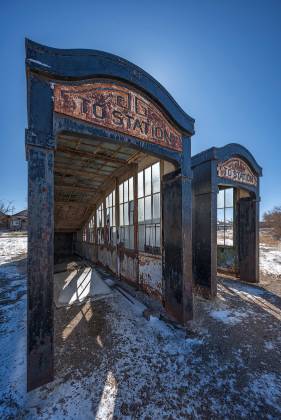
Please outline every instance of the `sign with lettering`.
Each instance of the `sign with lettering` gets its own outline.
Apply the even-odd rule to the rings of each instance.
[[[95,81],[91,83],[76,85],[66,85],[56,84],[54,88],[54,110],[59,113],[80,119],[100,126],[118,131],[136,137],[145,141],[157,144],[178,151],[182,151],[182,138],[180,132],[176,129],[159,108],[142,94],[117,82],[105,81]]]
[[[244,161],[239,158],[232,158],[223,162],[219,162],[217,166],[217,173],[219,177],[229,179],[241,183],[257,186],[257,178],[254,174],[250,168]]]

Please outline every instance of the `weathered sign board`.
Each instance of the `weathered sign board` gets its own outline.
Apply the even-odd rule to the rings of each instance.
[[[54,111],[63,114],[83,120],[106,128],[113,129],[126,134],[178,151],[182,151],[182,139],[181,134],[168,120],[158,107],[140,93],[119,83],[94,81],[95,82],[77,85],[66,85],[56,84],[54,88]]]
[[[217,173],[218,177],[227,179],[241,183],[257,186],[257,178],[249,167],[246,162],[245,162],[239,158],[231,158],[226,161],[218,163],[217,168]]]

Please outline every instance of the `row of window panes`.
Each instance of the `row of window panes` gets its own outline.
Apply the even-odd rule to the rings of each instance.
[[[134,190],[133,177],[131,177],[119,185],[119,226],[125,226],[134,225]],[[121,238],[121,242],[123,242]]]
[[[138,173],[138,222],[142,225],[139,229],[139,250],[151,249],[155,247],[160,249],[160,163],[158,162],[153,165]],[[126,248],[134,248],[134,189],[133,176],[119,185],[119,208],[120,240]],[[106,197],[106,224],[110,226],[109,241],[116,243],[116,229],[110,229],[116,226],[115,215],[115,190]],[[98,243],[104,243],[104,233],[102,228],[104,227],[103,210],[103,203],[97,208],[97,221]]]
[[[140,223],[144,223],[153,221],[156,222],[160,222],[160,193],[159,193],[144,197],[138,199],[138,222]]]
[[[142,171],[141,170],[138,174],[138,198],[144,197],[156,193],[160,193],[160,162],[158,162]]]
[[[97,228],[105,227],[104,226],[104,212],[103,203],[101,203],[97,210],[97,216],[96,214],[97,220]]]
[[[113,192],[109,194],[106,198],[106,225],[112,227],[116,226],[115,215],[115,190],[113,190]]]

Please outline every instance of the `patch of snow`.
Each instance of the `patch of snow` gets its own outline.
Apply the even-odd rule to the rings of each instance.
[[[218,321],[220,321],[226,324],[234,325],[239,323],[247,316],[247,312],[242,312],[238,310],[220,309],[222,310],[214,310],[210,312],[210,316],[214,319]]]
[[[27,236],[7,236],[7,234],[0,234],[0,265],[10,261],[21,254],[25,254],[26,253],[27,245]]]
[[[248,386],[252,393],[259,399],[263,398],[267,404],[275,408],[281,416],[281,397],[280,393],[281,381],[281,377],[275,373],[265,373],[260,375],[251,381]]]
[[[281,250],[278,250],[275,248],[261,244],[260,249],[260,269],[263,273],[271,275],[281,275]]]
[[[274,343],[271,341],[266,341],[265,343],[264,341],[264,346],[266,349],[267,350],[273,350],[275,347]]]

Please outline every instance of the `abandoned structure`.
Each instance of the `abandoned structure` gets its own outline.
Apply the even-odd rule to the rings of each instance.
[[[259,279],[259,178],[262,174],[262,170],[248,150],[237,144],[229,144],[221,148],[212,148],[192,157],[193,180],[192,185],[193,195],[192,199],[193,213],[193,265],[194,285],[198,292],[206,297],[215,297],[217,293],[217,271],[235,275],[244,281],[257,283]]]
[[[23,210],[9,217],[9,226],[11,230],[22,231],[26,231],[27,229],[27,223],[28,217],[27,210]]]
[[[1,211],[0,212],[0,229],[6,229],[10,226],[9,225],[10,216],[6,214]]]
[[[167,312],[183,325],[193,317],[193,287],[192,254],[194,258],[194,289],[208,296],[216,296],[217,255],[220,269],[231,269],[245,280],[258,281],[258,238],[257,231],[260,169],[249,152],[237,145],[229,145],[221,149],[212,149],[194,157],[191,165],[191,137],[194,133],[194,120],[184,112],[164,88],[154,79],[140,68],[119,57],[102,52],[89,50],[60,50],[46,47],[26,40],[26,59],[28,106],[28,128],[26,132],[26,149],[28,164],[29,237],[28,248],[28,390],[53,379],[53,291],[54,263],[73,254],[79,255],[107,268],[115,275],[161,301]],[[233,224],[233,218],[226,217],[225,206],[239,208],[237,227],[231,237],[229,229]],[[230,240],[236,243],[239,234],[239,251],[227,249]],[[217,219],[217,203],[222,206],[224,216]],[[217,225],[222,242],[217,251]],[[194,221],[194,232],[192,245],[192,210]],[[192,192],[192,168],[195,174]],[[250,220],[250,226],[244,220]]]

